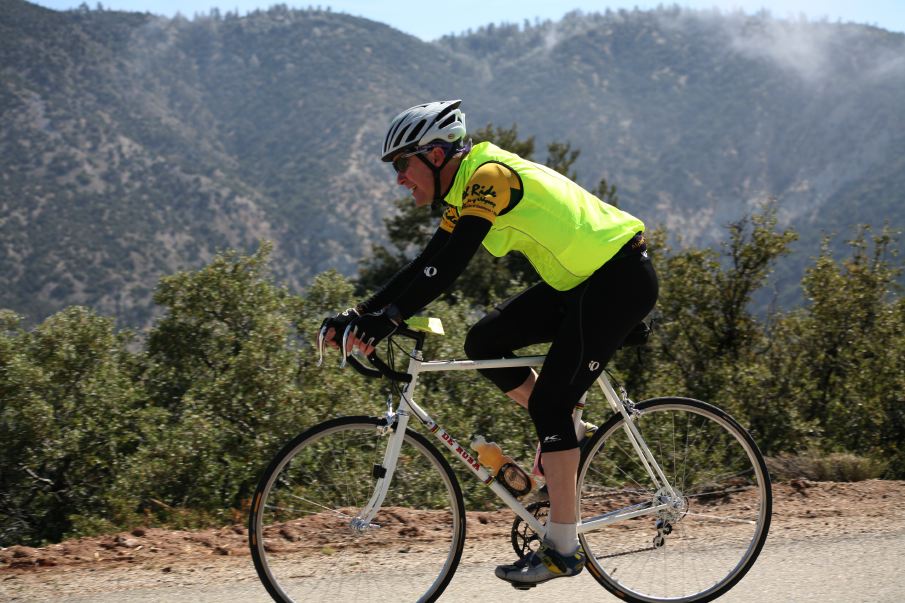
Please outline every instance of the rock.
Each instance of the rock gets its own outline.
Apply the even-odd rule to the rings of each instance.
[[[399,529],[399,535],[405,537],[416,537],[421,535],[421,530],[416,526],[410,526]]]
[[[809,481],[806,479],[801,478],[799,479],[794,479],[789,482],[790,486],[800,492],[808,488],[814,487],[814,483]]]
[[[205,547],[212,548],[214,544],[211,539],[206,536],[196,536],[191,540]]]
[[[35,556],[37,552],[35,549],[25,546],[18,545],[11,547],[7,550],[12,553],[12,558],[18,559],[22,559],[31,558]]]
[[[140,545],[140,542],[132,538],[128,538],[121,536],[117,536],[115,540],[117,546],[127,548],[135,548]]]

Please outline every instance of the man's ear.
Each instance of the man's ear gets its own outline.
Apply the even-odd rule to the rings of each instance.
[[[445,153],[443,149],[438,147],[434,147],[428,154],[430,160],[435,166],[439,167],[443,162],[445,158]]]

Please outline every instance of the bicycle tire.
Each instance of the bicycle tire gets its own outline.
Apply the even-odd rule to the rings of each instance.
[[[705,603],[720,596],[736,585],[752,566],[765,543],[769,529],[772,506],[770,479],[764,459],[750,435],[727,413],[707,403],[685,398],[660,398],[638,403],[634,421],[649,449],[678,494],[665,509],[614,523],[580,535],[590,573],[602,586],[622,600],[638,603],[681,602]],[[578,480],[580,516],[583,522],[616,510],[663,503],[665,491],[658,492],[626,435],[623,416],[617,413],[598,430],[582,455]]]
[[[273,599],[281,603],[394,600],[399,601],[435,601],[450,582],[461,558],[465,535],[465,508],[460,486],[451,468],[435,447],[421,435],[406,429],[397,467],[384,503],[372,523],[379,525],[358,533],[349,523],[370,499],[389,436],[380,434],[386,420],[370,417],[344,417],[320,423],[296,437],[277,454],[261,479],[254,496],[249,517],[249,543],[257,574]]]

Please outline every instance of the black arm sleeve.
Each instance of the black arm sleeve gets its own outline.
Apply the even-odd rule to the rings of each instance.
[[[490,221],[481,217],[467,215],[461,217],[442,248],[432,256],[421,254],[428,259],[415,274],[407,289],[392,301],[398,308],[404,318],[410,317],[449,288],[464,270],[477,250],[492,225]]]
[[[421,274],[427,262],[443,248],[451,237],[451,233],[438,228],[421,253],[398,272],[385,284],[369,298],[357,306],[356,310],[361,314],[378,311],[395,300],[406,291],[419,274]]]

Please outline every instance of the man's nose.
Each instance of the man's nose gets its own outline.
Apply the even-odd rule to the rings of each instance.
[[[397,173],[396,178],[398,186],[399,185],[404,185],[406,180],[405,175],[405,170],[402,171]]]

